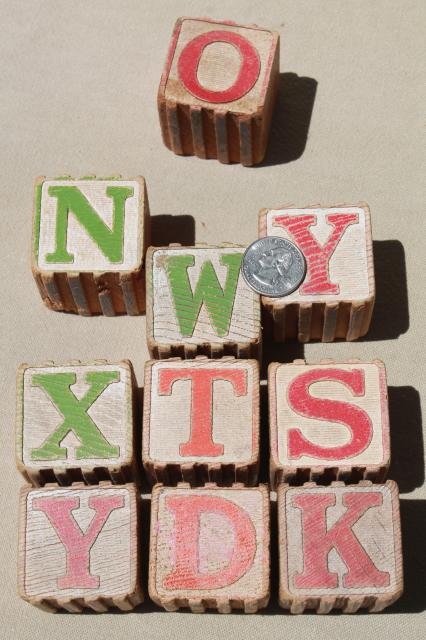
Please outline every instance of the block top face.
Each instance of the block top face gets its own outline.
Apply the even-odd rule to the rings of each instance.
[[[153,491],[156,513],[154,523],[156,534],[155,543],[150,552],[151,562],[155,556],[155,563],[149,582],[160,598],[180,598],[214,597],[254,599],[267,596],[269,588],[269,499],[267,490],[263,487],[249,488],[230,488],[206,487],[202,489],[160,487]]]
[[[367,363],[297,364],[272,364],[269,370],[269,390],[272,456],[276,464],[287,467],[349,465],[354,466],[379,465],[388,463],[390,455],[386,375],[383,363],[376,361]]]
[[[241,343],[254,342],[260,340],[260,302],[258,294],[251,290],[245,282],[241,273],[241,264],[244,251],[244,247],[183,247],[149,250],[146,261],[152,269],[151,281],[146,288],[151,300],[147,305],[148,313],[152,314],[152,333],[155,341],[164,345],[186,343],[197,345],[207,343]]]
[[[113,597],[134,592],[137,580],[136,493],[132,485],[101,487],[24,489],[21,493],[20,560],[20,590],[24,597],[38,599],[53,597],[61,599],[98,596]]]
[[[278,493],[278,513],[280,536],[280,588],[292,597],[311,596],[383,595],[397,593],[402,586],[402,565],[398,492],[395,482],[387,482],[386,484],[318,487],[281,488]]]
[[[258,401],[259,377],[257,361],[228,358],[212,360],[198,358],[193,361],[172,360],[156,361],[147,364],[145,375],[145,391],[149,387],[144,406],[144,459],[168,463],[174,462],[182,464],[193,462],[232,463],[247,463],[257,459],[259,434],[259,406]]]
[[[360,206],[338,206],[327,208],[273,209],[261,212],[260,223],[260,236],[277,236],[288,239],[297,245],[304,255],[307,263],[307,273],[304,281],[298,289],[284,298],[275,298],[275,304],[282,302],[288,303],[349,301],[353,302],[367,300],[375,295],[370,216],[368,208]]]
[[[115,179],[61,179],[53,180],[41,178],[36,185],[36,195],[34,225],[34,268],[41,272],[127,272],[139,269],[143,263],[143,249],[145,190],[143,177],[131,180]]]
[[[122,465],[131,461],[133,453],[133,417],[131,369],[126,362],[113,364],[96,364],[33,366],[23,365],[18,374],[17,458],[28,468],[38,469],[55,466],[69,467]]]
[[[214,109],[225,109],[243,114],[253,114],[263,106],[275,51],[278,43],[278,35],[271,31],[253,26],[242,26],[232,23],[201,19],[181,18],[176,24],[160,89],[164,91],[165,99],[179,103]]]

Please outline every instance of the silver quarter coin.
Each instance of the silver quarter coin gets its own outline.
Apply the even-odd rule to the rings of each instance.
[[[247,284],[259,294],[269,297],[283,297],[295,291],[302,283],[306,275],[306,261],[300,249],[293,243],[287,239],[275,236],[268,236],[255,241],[249,245],[244,254],[242,264],[242,274]]]

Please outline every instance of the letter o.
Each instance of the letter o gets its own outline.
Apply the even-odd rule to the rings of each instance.
[[[183,49],[178,61],[178,70],[179,78],[190,93],[201,100],[213,103],[222,103],[234,101],[244,96],[254,85],[259,75],[260,69],[260,62],[257,50],[247,39],[236,33],[222,30],[216,30],[199,35],[190,41]],[[228,89],[221,91],[210,90],[203,87],[198,81],[197,72],[200,59],[206,46],[216,42],[223,42],[233,45],[238,51],[242,58],[237,79]]]

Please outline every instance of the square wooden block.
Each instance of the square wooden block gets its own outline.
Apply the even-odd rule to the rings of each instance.
[[[381,361],[363,362],[355,359],[340,363],[328,360],[315,364],[307,364],[301,359],[288,364],[273,363],[269,366],[268,375],[271,457],[270,462],[271,482],[274,487],[282,481],[299,484],[311,479],[316,481],[322,478],[356,481],[360,479],[384,480],[390,463],[390,443],[387,387],[385,366]]]
[[[392,480],[382,484],[373,484],[367,480],[355,485],[346,486],[341,483],[333,483],[327,487],[320,487],[310,482],[302,487],[279,486],[277,499],[278,511],[280,570],[279,600],[282,607],[294,613],[302,613],[307,609],[314,609],[319,613],[327,613],[334,608],[342,609],[344,613],[354,613],[361,607],[373,612],[382,610],[394,602],[402,595],[403,587],[402,557],[398,487]]]
[[[109,482],[97,487],[86,487],[77,483],[67,489],[53,486],[36,489],[25,487],[21,490],[20,499],[19,549],[18,568],[18,586],[20,596],[29,602],[48,610],[65,609],[71,612],[81,612],[86,606],[98,612],[103,612],[114,606],[124,610],[132,609],[143,600],[140,584],[139,532],[138,513],[138,494],[135,485],[112,486]]]
[[[68,485],[75,481],[94,483],[107,479],[119,482],[138,479],[138,471],[134,425],[135,419],[136,383],[132,365],[128,360],[115,363],[100,360],[87,363],[76,361],[60,364],[51,362],[32,366],[24,363],[18,370],[17,388],[16,457],[18,468],[27,480],[37,486],[52,482]]]
[[[305,257],[307,265],[307,274],[301,286],[288,296],[281,298],[261,298],[268,315],[274,339],[278,341],[295,338],[304,343],[314,339],[329,343],[337,338],[353,340],[366,334],[369,327],[375,299],[375,287],[370,213],[367,204],[353,206],[344,205],[327,207],[311,206],[303,208],[262,209],[259,216],[259,237],[274,236],[288,239],[298,246]],[[292,265],[286,267],[291,273]]]
[[[182,484],[175,488],[155,485],[152,496],[149,583],[149,593],[152,600],[170,612],[186,606],[197,613],[213,608],[227,614],[233,609],[242,609],[247,613],[253,613],[267,605],[269,598],[269,496],[266,486],[248,488],[238,484],[228,488],[220,488],[213,484],[197,489]]]
[[[252,25],[244,26],[231,22],[206,19],[180,18],[176,23],[158,93],[158,106],[163,139],[166,146],[179,155],[195,155],[201,158],[215,158],[224,163],[239,162],[246,166],[261,162],[265,154],[272,113],[277,90],[279,71],[279,33]]]
[[[222,485],[238,481],[253,486],[257,481],[259,458],[259,366],[257,360],[237,360],[233,357],[211,360],[202,355],[192,360],[173,359],[147,362],[145,367],[143,436],[142,460],[148,477],[152,483],[159,482],[174,484],[183,480],[197,486],[211,480]]]
[[[160,359],[175,356],[192,358],[199,353],[213,358],[229,354],[242,358],[258,357],[261,343],[260,298],[246,283],[241,273],[241,266],[244,250],[240,245],[227,244],[223,245],[198,245],[191,247],[174,246],[147,249],[147,339],[151,357]]]
[[[119,314],[139,315],[145,312],[145,284],[144,261],[150,235],[149,209],[145,181],[142,177],[125,179],[120,176],[109,178],[88,177],[76,179],[67,176],[55,179],[38,178],[35,187],[33,230],[32,270],[44,302],[53,310],[71,312],[89,316],[97,314],[112,316]]]

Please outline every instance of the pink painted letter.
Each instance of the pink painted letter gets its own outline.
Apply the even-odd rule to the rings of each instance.
[[[90,574],[90,550],[108,518],[113,510],[124,506],[124,496],[109,496],[105,497],[89,497],[89,507],[96,512],[84,535],[71,512],[80,507],[80,501],[78,497],[64,497],[42,498],[33,500],[33,509],[43,511],[46,515],[66,549],[67,563],[67,570],[66,575],[58,578],[57,583],[59,589],[95,588],[99,587],[99,577]]]
[[[347,571],[343,577],[343,587],[348,588],[371,587],[385,587],[389,585],[390,577],[388,572],[379,571],[366,551],[357,538],[352,528],[369,508],[382,505],[382,496],[380,492],[371,491],[363,493],[348,493],[343,495],[343,503],[348,509],[333,526],[327,530],[326,515],[327,508],[335,505],[336,499],[335,493],[298,495],[293,498],[293,506],[299,508],[302,512],[302,523],[303,555],[304,565],[303,572],[295,575],[294,582],[296,588],[337,588],[338,584],[338,575],[329,571],[328,560],[329,553],[333,548],[337,551],[347,567]]]
[[[232,584],[242,577],[252,566],[256,551],[256,531],[248,513],[236,504],[224,498],[207,495],[188,495],[184,496],[166,496],[166,506],[173,514],[175,519],[174,542],[174,570],[164,578],[164,587],[175,590],[180,589],[216,589]],[[211,513],[225,516],[232,525],[234,534],[234,540],[231,558],[227,566],[216,571],[201,573],[199,569],[199,543],[201,516],[207,513]]]

